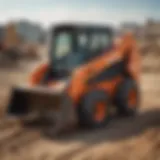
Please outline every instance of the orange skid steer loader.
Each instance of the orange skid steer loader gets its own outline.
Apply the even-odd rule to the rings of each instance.
[[[61,24],[53,28],[51,32],[50,50],[49,57],[49,63],[39,66],[37,70],[32,73],[30,79],[28,86],[14,88],[12,93],[11,100],[8,110],[9,114],[16,116],[28,116],[34,112],[41,116],[47,116],[54,124],[54,130],[62,130],[66,127],[79,123],[80,125],[92,128],[103,127],[110,119],[112,108],[113,105],[118,113],[124,115],[134,115],[136,112],[139,105],[139,88],[140,66],[140,57],[136,43],[131,34],[127,34],[123,36],[118,43],[114,43],[114,35],[112,30],[108,25],[107,27],[101,26],[78,25],[68,24]]]

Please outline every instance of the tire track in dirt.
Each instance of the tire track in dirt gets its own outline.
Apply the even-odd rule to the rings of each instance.
[[[139,134],[140,133],[150,127],[153,127],[157,121],[160,122],[159,112],[155,110],[153,114],[152,111],[143,112],[134,119],[133,118],[129,118],[114,120],[105,128],[103,129],[91,131],[77,130],[76,133],[73,133],[69,135],[63,135],[57,139],[55,140],[57,141],[59,145],[62,141],[63,142],[62,146],[66,146],[65,148],[61,150],[61,152],[54,151],[57,156],[53,159],[58,160],[64,160],[62,159],[68,160],[75,159],[75,157],[80,157],[83,155],[87,155],[91,150],[95,150],[96,146],[98,148],[103,148],[103,144],[105,144],[107,148],[108,147],[108,143],[114,141],[123,140]],[[14,149],[12,150],[19,148],[24,147],[29,144],[34,142],[38,139],[37,133],[29,129],[23,129],[22,127],[22,131],[18,132],[12,136],[7,140],[7,144],[6,146],[6,141],[3,142],[4,146],[2,144],[2,151],[7,151],[5,150]],[[72,143],[79,142],[79,141],[84,142],[77,145],[74,145],[76,146],[72,148],[71,149]],[[56,147],[56,143],[54,147],[55,149]]]
[[[106,140],[105,139],[108,135],[108,139],[112,134],[112,132],[116,132],[117,129],[110,129],[104,128],[106,129],[103,129],[99,131],[95,131],[95,133],[94,134],[88,131],[87,133],[81,133],[78,135],[84,137],[82,138],[88,140],[88,142],[86,144],[82,145],[79,147],[68,152],[66,152],[62,154],[61,155],[56,157],[55,160],[69,160],[73,159],[78,156],[88,152],[88,151],[93,149],[98,146],[99,149],[100,145],[98,141]]]
[[[86,150],[92,146],[89,145],[85,145],[83,146],[82,146],[73,150],[69,152],[64,153],[61,155],[55,158],[55,160],[65,160],[63,159],[68,160],[69,160],[76,155],[79,155],[77,154],[82,153]]]
[[[80,156],[85,155],[96,148],[104,148],[104,146],[109,147],[107,146],[111,144],[108,142],[116,142],[124,140],[129,139],[132,137],[140,135],[142,133],[150,128],[154,127],[158,127],[160,124],[160,120],[159,113],[160,115],[160,110],[153,110],[155,111],[150,110],[148,111],[144,111],[134,118],[126,118],[114,120],[105,128],[100,130],[95,130],[94,132],[88,131],[89,132],[84,132],[69,136],[71,137],[65,142],[68,142],[80,140],[85,142],[87,143],[83,144],[79,147],[70,151],[66,152],[55,158],[57,160],[61,160],[65,159],[66,160],[70,160]],[[65,141],[65,138],[61,140]]]
[[[101,141],[106,139],[107,137],[109,138],[113,133],[117,131],[117,127],[116,129],[111,129],[107,127],[108,128],[106,128],[99,130],[94,131],[94,133],[92,133],[89,131],[80,133],[79,132],[77,136],[76,134],[75,140],[76,138],[77,137],[82,136],[82,139],[87,140],[86,144],[84,144],[79,147],[68,152],[66,152],[55,158],[55,160],[70,160],[80,155],[82,155],[90,150],[91,150],[97,146],[98,144],[98,148],[100,147],[99,142],[101,142]],[[121,127],[121,126],[122,125],[118,126]]]
[[[6,152],[10,150],[11,149],[17,149],[17,150],[30,144],[40,139],[40,134],[36,131],[30,129],[24,128],[23,127],[21,124],[20,120],[15,118],[3,118],[5,119],[1,119],[0,126],[0,151],[1,155],[4,151]]]

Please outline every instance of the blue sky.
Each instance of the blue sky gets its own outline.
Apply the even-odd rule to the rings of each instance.
[[[67,20],[74,21],[86,21],[97,22],[118,24],[123,21],[136,21],[142,23],[145,19],[150,18],[160,19],[160,0],[4,0],[0,0],[0,22],[7,22],[8,20],[15,19],[15,20],[24,18],[28,19],[42,23],[46,26],[50,25],[52,23],[59,21]]]

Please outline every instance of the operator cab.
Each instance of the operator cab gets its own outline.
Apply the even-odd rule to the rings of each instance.
[[[50,55],[52,72],[57,75],[57,78],[63,77],[69,74],[72,70],[81,65],[87,63],[93,59],[111,48],[113,43],[113,32],[111,28],[107,26],[107,27],[97,26],[93,26],[85,25],[87,26],[67,24],[63,25],[59,25],[55,27],[52,31],[51,36],[51,46]]]

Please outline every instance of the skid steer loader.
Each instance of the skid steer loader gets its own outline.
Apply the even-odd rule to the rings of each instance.
[[[115,43],[114,34],[112,28],[108,26],[77,25],[71,24],[62,24],[54,27],[51,31],[51,36],[49,58],[49,63],[40,66],[31,74],[28,86],[14,87],[13,90],[10,103],[8,107],[8,113],[15,116],[24,117],[36,112],[39,116],[47,116],[54,124],[53,130],[59,131],[79,123],[80,125],[92,128],[102,127],[108,123],[110,119],[112,106],[115,106],[117,113],[124,115],[134,115],[136,112],[139,105],[139,88],[140,66],[140,57],[136,43],[132,35],[128,33]]]

